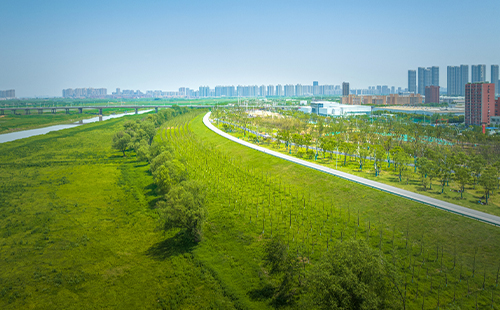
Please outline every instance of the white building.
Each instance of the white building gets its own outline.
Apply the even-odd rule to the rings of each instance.
[[[341,116],[358,115],[362,115],[371,114],[372,110],[371,106],[361,105],[351,105],[341,104],[337,102],[325,101],[312,101],[311,106],[303,107],[299,108],[299,110],[305,113],[315,113],[322,116]]]

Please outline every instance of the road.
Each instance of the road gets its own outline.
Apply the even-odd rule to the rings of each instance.
[[[464,207],[426,196],[374,181],[329,168],[287,155],[261,147],[239,139],[224,132],[212,125],[209,119],[211,112],[208,112],[203,119],[204,124],[211,130],[220,135],[230,140],[253,149],[309,168],[310,168],[354,182],[395,195],[401,197],[425,204],[436,208],[474,219],[500,227],[500,217]]]

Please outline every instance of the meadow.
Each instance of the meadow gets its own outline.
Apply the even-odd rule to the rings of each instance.
[[[498,257],[500,232],[497,227],[477,222],[355,184],[272,157],[233,143],[213,133],[203,125],[199,116],[188,127],[164,133],[166,140],[173,139],[173,144],[180,152],[199,179],[206,180],[214,190],[211,194],[211,227],[216,226],[216,236],[207,230],[207,239],[222,238],[218,244],[224,252],[229,265],[235,274],[231,279],[233,290],[244,292],[259,290],[250,280],[240,283],[233,281],[242,270],[248,271],[249,253],[236,245],[225,247],[223,241],[244,237],[248,240],[247,249],[273,235],[280,235],[292,250],[312,264],[328,251],[334,249],[336,243],[347,239],[362,238],[394,260],[404,280],[399,284],[405,287],[405,303],[408,308],[421,308],[424,303],[426,309],[472,305],[476,302],[484,307],[493,305],[498,281]],[[261,288],[266,286],[265,272],[261,270],[253,275],[262,279]],[[253,260],[258,261],[262,250],[256,247]],[[197,251],[205,249],[203,245]],[[224,232],[230,236],[223,237]],[[244,277],[252,278],[251,274]]]
[[[0,149],[0,309],[51,309],[136,308],[163,309],[190,308],[197,309],[210,308],[233,309],[232,302],[225,296],[217,280],[191,253],[183,251],[184,245],[176,243],[176,230],[165,233],[158,229],[158,217],[153,207],[157,196],[147,164],[137,162],[132,154],[126,157],[111,148],[112,137],[125,121],[146,117],[138,115],[97,123],[3,144]]]
[[[189,177],[206,184],[208,213],[201,242],[195,243],[184,239],[177,229],[164,231],[155,204],[161,199],[146,161],[139,162],[131,150],[126,157],[111,148],[113,136],[127,120],[143,119],[146,115],[130,116],[3,144],[0,150],[0,235],[0,307],[4,309],[33,308],[39,309],[146,308],[173,309],[272,309],[272,278],[263,262],[263,245],[273,237],[280,236],[301,260],[308,271],[324,254],[350,239],[363,239],[395,264],[400,275],[398,284],[405,292],[401,301],[408,309],[463,308],[497,308],[500,243],[500,230],[496,227],[458,216],[381,192],[272,157],[231,142],[210,131],[202,122],[203,113],[196,111],[173,118],[164,123],[155,137],[155,142],[169,145],[188,168]],[[300,301],[283,308],[301,308]]]
[[[282,132],[273,127],[285,124],[290,127],[296,126],[290,132],[302,130],[304,125],[298,125],[299,121],[306,124],[309,120],[308,116],[299,114],[287,119],[266,117],[255,117],[248,120],[240,119],[238,114],[217,111],[227,118],[231,122],[216,122],[217,127],[234,136],[276,151],[358,176],[473,209],[500,216],[500,195],[498,195],[500,172],[500,162],[497,155],[499,142],[492,137],[488,145],[472,148],[470,144],[465,146],[459,142],[452,145],[440,145],[436,143],[435,133],[428,129],[432,142],[427,142],[422,133],[417,135],[417,140],[396,144],[395,139],[371,133],[367,130],[341,135],[319,135],[314,125],[308,124],[310,132],[303,135],[293,134],[298,141],[294,143],[300,147],[286,145],[286,142],[279,143],[274,139],[258,137],[252,133],[245,132],[240,128],[231,124],[238,124],[250,130],[273,135],[273,138],[279,136],[282,141],[289,139],[288,143],[292,142],[291,133],[285,138]],[[477,176],[485,173],[488,168],[492,168],[497,179],[490,186],[487,203],[485,203],[486,189]],[[406,132],[414,132],[411,126],[428,127],[411,124],[402,125],[397,122],[394,126],[399,125],[399,128],[392,128],[396,137],[403,136],[409,140],[413,138]],[[448,141],[456,141],[456,131],[451,127],[435,131],[442,137],[446,131]],[[344,129],[335,129],[349,132],[348,126],[367,122],[366,119],[340,120]],[[467,167],[469,176],[463,184],[453,171],[458,171],[463,166]],[[367,139],[370,143],[353,142],[345,144],[344,139],[358,140]],[[420,165],[422,157],[433,165],[428,168]],[[476,132],[464,131],[462,135],[477,136]],[[398,152],[403,153],[401,164],[397,162]],[[317,155],[312,146],[323,148],[326,152],[320,150]],[[468,159],[464,162],[458,160],[461,154]],[[333,120],[331,128],[340,127]],[[383,123],[383,127],[388,125],[378,119],[377,122]],[[407,156],[413,152],[418,155]],[[390,154],[391,164],[387,162]],[[309,136],[309,143],[304,141]],[[325,132],[333,130],[328,127]],[[392,151],[383,150],[388,147]],[[485,161],[482,156],[490,159]],[[480,152],[492,153],[487,155]]]

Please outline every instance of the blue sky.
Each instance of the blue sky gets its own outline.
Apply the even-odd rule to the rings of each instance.
[[[446,87],[446,65],[486,64],[489,79],[490,64],[500,64],[499,18],[500,0],[475,1],[346,1],[108,1],[50,1],[2,0],[0,6],[0,90],[15,88],[17,97],[42,96],[60,96],[62,88],[93,87],[107,87],[110,94],[115,88],[149,90],[176,90],[182,86],[197,88],[202,85],[298,84],[312,84],[313,79],[322,84],[339,84],[348,80],[353,88],[364,88],[372,85],[407,86],[407,70],[423,66],[440,66],[440,85]]]

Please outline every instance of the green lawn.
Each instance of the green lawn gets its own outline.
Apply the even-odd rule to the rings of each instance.
[[[171,140],[178,155],[185,163],[191,177],[204,182],[209,196],[207,221],[202,242],[195,244],[183,240],[176,230],[162,232],[154,206],[158,198],[148,165],[136,161],[134,153],[128,152],[125,158],[111,148],[112,135],[128,120],[144,117],[140,114],[2,144],[0,153],[0,309],[83,309],[102,308],[125,309],[148,308],[171,309],[271,309],[266,288],[270,281],[262,261],[262,246],[272,233],[290,237],[289,246],[312,264],[324,254],[330,238],[330,250],[342,238],[366,238],[373,247],[381,247],[386,256],[392,255],[409,281],[410,266],[414,267],[415,281],[408,284],[408,309],[421,309],[423,295],[427,310],[436,308],[439,292],[441,308],[450,304],[456,287],[457,302],[463,309],[474,307],[476,293],[480,309],[489,306],[492,291],[496,300],[500,297],[494,285],[500,255],[500,229],[327,175],[244,147],[219,136],[203,126],[201,114],[189,123],[190,132],[173,128],[190,120],[193,115],[184,115],[165,124],[156,139]],[[456,284],[457,276],[463,267],[462,280]],[[293,223],[288,227],[288,211]],[[485,290],[481,290],[485,272]],[[466,293],[468,283],[470,297]]]
[[[310,234],[303,231],[298,232],[298,238],[309,237],[309,247],[316,243],[316,249],[326,250],[326,241],[329,237],[320,234],[329,225],[326,221],[328,209],[333,207],[333,213],[341,218],[340,223],[334,222],[333,239],[338,240],[342,237],[340,233],[344,229],[344,238],[353,238],[357,231],[358,237],[370,234],[370,241],[375,248],[379,246],[379,234],[382,230],[383,239],[382,246],[385,255],[392,255],[392,235],[402,265],[412,265],[420,286],[416,286],[415,281],[409,284],[410,308],[421,308],[422,298],[413,296],[417,290],[424,288],[428,304],[433,304],[432,310],[436,307],[438,296],[436,285],[441,287],[441,305],[449,304],[453,298],[453,286],[457,286],[458,295],[462,297],[461,306],[474,304],[472,298],[466,298],[467,285],[465,281],[465,269],[470,283],[470,295],[480,291],[479,304],[487,305],[492,292],[481,291],[482,278],[478,277],[478,269],[486,273],[486,288],[489,278],[490,288],[494,290],[498,266],[498,259],[500,252],[500,229],[495,227],[369,188],[276,158],[237,144],[212,132],[203,125],[200,117],[192,123],[192,128],[202,142],[215,144],[216,148],[228,153],[240,169],[256,169],[255,174],[269,175],[273,180],[267,183],[282,182],[286,189],[285,193],[291,191],[291,196],[297,195],[300,205],[305,199],[305,210],[310,210],[312,217],[307,216],[296,209],[297,201],[288,201],[294,205],[292,212],[298,211],[299,221],[301,216],[313,220]],[[401,270],[407,274],[408,280],[412,278],[407,267]],[[361,225],[356,229],[357,215],[359,211]],[[243,189],[231,191],[236,198]],[[254,189],[253,196],[262,196]],[[316,258],[321,257],[321,252],[316,254]],[[260,229],[254,227],[254,234]],[[463,279],[458,282],[461,273]],[[261,183],[266,183],[264,176]],[[474,268],[475,277],[471,276]],[[440,264],[441,256],[444,262]],[[411,259],[407,257],[409,251]]]
[[[152,207],[157,198],[147,165],[135,161],[132,153],[126,159],[110,148],[112,136],[127,119],[134,119],[142,116],[131,116],[84,126],[3,144],[0,150],[0,285],[0,309],[79,309],[106,308],[114,309],[169,308],[233,308],[233,304],[223,293],[218,282],[204,265],[188,251],[194,245],[174,242],[176,230],[165,234],[158,230],[157,215]]]
[[[412,176],[407,185],[404,176],[402,182],[399,182],[399,173],[393,170],[393,165],[389,168],[387,162],[382,163],[382,168],[379,176],[375,176],[373,161],[366,160],[362,171],[360,170],[359,161],[354,161],[353,157],[347,156],[346,164],[344,167],[344,156],[338,155],[337,163],[335,154],[331,159],[327,154],[326,159],[320,152],[317,159],[304,157],[301,158],[327,167],[352,174],[357,176],[376,181],[417,193],[487,213],[500,216],[500,196],[497,191],[491,193],[487,206],[478,203],[479,200],[485,201],[483,188],[479,185],[473,186],[466,186],[462,198],[460,193],[458,192],[459,186],[451,181],[450,186],[445,186],[443,193],[441,191],[441,187],[438,180],[432,180],[432,189],[424,189],[420,177],[417,173],[412,173]],[[283,143],[279,148],[274,144],[268,143],[260,143],[257,145],[285,154],[290,155]],[[246,140],[242,132],[230,132],[231,135]],[[293,147],[291,155],[296,156],[297,151]],[[218,126],[221,131],[223,126]]]

